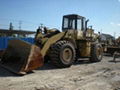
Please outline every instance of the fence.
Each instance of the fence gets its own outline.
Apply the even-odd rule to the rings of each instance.
[[[34,38],[17,38],[5,37],[0,37],[0,50],[3,50],[7,48],[8,42],[10,40],[14,39],[18,39],[23,40],[32,44],[34,43]]]

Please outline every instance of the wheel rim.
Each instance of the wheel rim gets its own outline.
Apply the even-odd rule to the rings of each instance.
[[[62,58],[64,62],[69,63],[71,60],[73,56],[72,55],[73,53],[71,49],[69,48],[65,48],[62,52]]]

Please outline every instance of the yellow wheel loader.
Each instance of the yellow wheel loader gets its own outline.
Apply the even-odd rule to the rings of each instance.
[[[78,58],[87,57],[92,62],[97,62],[101,61],[103,52],[101,45],[99,42],[99,35],[95,34],[93,29],[91,28],[87,28],[87,22],[90,20],[86,20],[86,18],[75,14],[72,14],[68,15],[64,15],[63,17],[62,28],[62,32],[61,32],[58,30],[49,30],[46,28],[43,30],[39,28],[36,33],[35,39],[35,43],[36,44],[32,45],[26,42],[19,40],[10,40],[7,48],[0,62],[0,65],[9,70],[18,74],[25,74],[25,73],[37,68],[43,66],[45,61],[48,60],[54,64],[52,65],[54,65],[60,68],[70,67],[77,59]]]

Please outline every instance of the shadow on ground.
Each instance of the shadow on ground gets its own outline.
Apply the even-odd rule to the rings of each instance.
[[[120,59],[118,60],[114,60],[116,61],[110,60],[109,61],[109,62],[114,63],[120,63]]]
[[[63,68],[58,68],[51,63],[50,62],[46,63],[43,67],[41,67],[36,70],[48,70],[61,69],[65,69]],[[86,60],[81,59],[79,60],[75,62],[74,62],[73,66],[74,65],[87,64],[91,64],[91,62],[87,59],[88,60],[84,59]],[[68,66],[68,68],[69,68],[69,67]]]
[[[17,77],[22,75],[18,75],[7,70],[0,66],[0,77],[11,77],[9,76]],[[50,70],[61,69],[65,69],[63,68],[58,68],[50,63],[51,62],[49,62],[44,65],[44,66],[37,69],[35,70]],[[85,60],[81,59],[82,60],[79,60],[72,65],[76,65],[85,64],[89,64],[92,63],[88,60]],[[32,72],[28,72],[27,74],[30,74],[35,72],[30,71]]]
[[[0,77],[4,77],[13,76],[17,76],[15,74],[8,71],[2,67],[0,65]]]
[[[104,53],[104,56],[110,57],[114,57],[113,56],[112,54]]]

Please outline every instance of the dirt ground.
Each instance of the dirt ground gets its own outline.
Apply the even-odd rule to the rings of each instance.
[[[120,90],[120,58],[119,61],[118,59],[116,63],[112,61],[113,58],[108,56],[104,56],[102,61],[98,63],[89,63],[89,61],[88,60],[82,61],[84,60],[81,60],[70,67],[71,68],[58,69],[53,66],[49,64],[47,64],[43,67],[36,70],[26,75],[22,76],[18,76],[0,67],[0,90]]]

